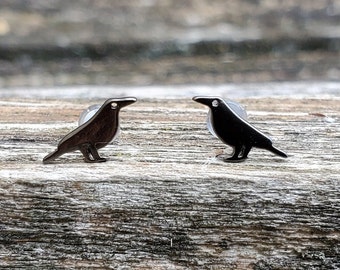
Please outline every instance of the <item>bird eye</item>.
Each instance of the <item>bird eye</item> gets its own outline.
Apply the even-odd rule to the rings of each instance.
[[[111,102],[111,109],[116,109],[117,107],[117,103],[113,102],[112,104]]]
[[[213,108],[214,107],[218,107],[218,100],[213,100],[212,103]]]

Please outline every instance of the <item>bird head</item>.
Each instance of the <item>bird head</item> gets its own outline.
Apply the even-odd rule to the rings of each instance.
[[[224,102],[220,97],[202,96],[197,96],[193,97],[193,100],[197,102],[207,106],[212,109],[221,106]]]
[[[246,110],[244,109],[242,105],[237,102],[229,100],[226,101],[219,97],[201,96],[197,96],[192,99],[197,102],[205,105],[209,107],[213,112],[216,111],[220,111],[221,107],[224,112],[228,111],[236,115],[246,121],[247,121],[248,118]]]
[[[133,97],[125,97],[123,98],[113,98],[109,99],[105,102],[105,106],[108,105],[110,105],[112,110],[117,109],[119,109],[118,110],[133,103],[137,101],[137,99]]]

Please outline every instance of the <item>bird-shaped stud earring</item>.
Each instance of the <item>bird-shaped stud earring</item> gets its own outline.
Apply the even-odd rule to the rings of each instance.
[[[85,162],[89,162],[93,163],[98,162],[105,162],[106,158],[101,158],[97,150],[104,147],[114,139],[118,133],[119,129],[119,113],[120,109],[137,101],[137,99],[133,97],[126,97],[124,98],[113,98],[106,100],[102,106],[96,105],[90,107],[81,114],[79,121],[80,126],[61,139],[56,150],[45,157],[44,156],[43,163],[49,163],[64,154],[73,151],[80,150],[84,157]]]
[[[208,128],[212,134],[220,139],[224,143],[234,148],[234,151],[232,155],[227,157],[224,155],[217,156],[221,158],[226,162],[240,162],[246,159],[252,147],[262,148],[268,150],[277,155],[284,158],[288,158],[286,154],[273,146],[271,139],[250,124],[247,120],[247,115],[245,111],[241,106],[234,102],[227,102],[219,97],[197,96],[192,98],[193,100],[209,107],[208,122]]]

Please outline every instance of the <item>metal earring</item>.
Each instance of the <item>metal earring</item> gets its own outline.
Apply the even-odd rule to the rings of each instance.
[[[284,152],[274,147],[270,138],[269,138],[253,126],[247,121],[247,114],[244,108],[236,102],[232,101],[226,101],[219,97],[199,96],[195,96],[193,100],[209,107],[209,110],[207,123],[208,129],[214,136],[218,138],[224,143],[232,147],[234,151],[231,156],[221,155],[216,156],[226,162],[240,162],[246,159],[252,147],[262,148],[270,151],[278,156],[286,158],[287,156]]]
[[[106,100],[102,106],[96,105],[92,105],[81,113],[79,120],[79,127],[72,131],[63,138],[62,138],[55,151],[49,154],[43,159],[43,163],[50,163],[57,158],[66,153],[80,150],[84,157],[85,162],[105,162],[106,158],[101,158],[97,150],[104,147],[108,144],[116,137],[119,131],[119,113],[120,109],[137,101],[137,99],[133,97],[126,97],[124,98],[113,98]]]

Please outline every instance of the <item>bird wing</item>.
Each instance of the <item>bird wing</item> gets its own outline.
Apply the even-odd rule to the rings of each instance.
[[[234,116],[238,118],[239,121],[243,122],[246,126],[254,131],[260,135],[265,137],[266,138],[270,141],[272,140],[269,137],[259,130],[254,126],[248,122],[248,121],[241,117],[236,113],[233,110],[225,101],[223,101],[225,105],[228,109]]]

